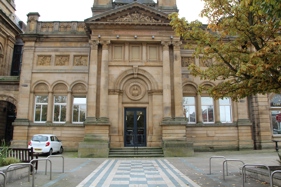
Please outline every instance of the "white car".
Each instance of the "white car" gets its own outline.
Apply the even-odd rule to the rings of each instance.
[[[58,153],[62,154],[63,152],[63,148],[62,143],[55,135],[51,134],[36,134],[35,136],[34,134],[31,140],[28,144],[28,148],[33,148],[34,153],[43,154],[47,154],[51,155],[54,153]]]

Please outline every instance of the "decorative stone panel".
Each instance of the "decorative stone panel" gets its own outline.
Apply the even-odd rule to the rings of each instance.
[[[73,66],[87,66],[88,64],[88,56],[86,55],[78,55],[74,56],[74,59]]]
[[[55,66],[68,66],[69,64],[69,56],[67,55],[57,55],[55,59]]]
[[[51,64],[51,55],[39,55],[37,59],[37,66],[50,66]]]
[[[146,90],[146,89],[140,82],[136,81],[132,81],[132,82],[128,84],[128,85],[125,89],[126,94],[129,99],[136,101],[141,99],[145,96]]]
[[[195,58],[193,57],[182,57],[182,67],[187,67],[192,64],[195,64]]]
[[[212,63],[212,59],[207,59],[201,58],[200,57],[199,62],[200,67],[210,67]]]

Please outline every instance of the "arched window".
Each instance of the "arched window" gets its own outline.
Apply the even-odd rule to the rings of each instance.
[[[195,124],[196,122],[196,97],[197,89],[192,85],[185,85],[183,88],[183,107],[184,115],[186,119],[189,124]]]
[[[62,123],[66,122],[66,118],[67,102],[67,87],[65,84],[59,83],[54,88],[54,103],[53,118],[53,122],[58,123]]]
[[[86,106],[87,102],[86,95],[87,91],[86,90],[86,86],[83,84],[80,83],[73,86],[72,90],[73,96],[72,114],[72,122],[75,123],[82,123],[86,120],[87,104]]]
[[[34,116],[34,122],[41,123],[43,123],[47,121],[48,102],[48,87],[46,84],[42,83],[41,83],[37,85],[34,90],[35,95],[35,99]]]

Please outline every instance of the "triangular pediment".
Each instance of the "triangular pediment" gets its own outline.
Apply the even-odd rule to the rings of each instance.
[[[168,14],[164,13],[160,11],[145,5],[135,2],[133,3],[129,4],[118,8],[107,11],[93,17],[85,20],[86,25],[87,24],[121,24],[146,25],[169,25],[170,20],[168,18]]]

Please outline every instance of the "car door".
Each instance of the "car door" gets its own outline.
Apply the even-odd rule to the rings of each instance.
[[[52,143],[53,152],[58,152],[59,151],[59,147],[57,139],[55,136],[51,136],[51,145]]]

